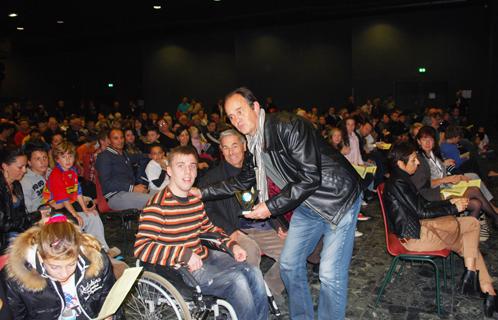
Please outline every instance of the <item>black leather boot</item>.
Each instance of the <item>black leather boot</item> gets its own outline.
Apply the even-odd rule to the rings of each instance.
[[[465,295],[469,295],[473,296],[478,294],[479,290],[475,290],[480,287],[479,286],[478,276],[478,272],[474,271],[471,271],[465,268],[464,275],[463,273],[460,286],[460,290],[461,294]]]
[[[497,301],[496,296],[490,295],[487,293],[485,293],[484,296],[485,296],[484,300],[483,309],[484,315],[487,317],[492,317],[494,312],[497,311]]]

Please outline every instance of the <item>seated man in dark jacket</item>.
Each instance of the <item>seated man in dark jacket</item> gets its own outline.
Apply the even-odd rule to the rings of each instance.
[[[124,136],[122,130],[118,129],[114,129],[109,132],[110,145],[107,149],[99,154],[96,161],[96,168],[103,193],[108,202],[110,208],[114,210],[139,209],[143,209],[149,198],[148,189],[142,184],[138,184],[135,178],[133,170],[132,163],[139,163],[142,157],[142,154],[129,155],[124,149]]]
[[[393,171],[390,178],[386,183],[384,195],[389,230],[398,236],[403,246],[410,251],[427,251],[449,249],[464,257],[465,272],[462,278],[461,291],[465,294],[473,294],[479,291],[478,286],[485,293],[484,312],[486,316],[491,317],[496,309],[496,296],[489,273],[479,250],[479,230],[480,226],[478,220],[473,217],[454,217],[459,212],[464,211],[468,203],[468,198],[462,198],[438,201],[428,201],[419,194],[415,186],[409,178],[416,170],[419,164],[415,147],[407,143],[403,143],[394,147],[390,154],[390,158]]]
[[[278,221],[278,217],[265,220],[256,221],[242,218],[242,209],[236,197],[232,196],[224,199],[210,201],[206,201],[205,206],[206,213],[215,225],[224,229],[230,236],[231,240],[237,241],[242,248],[247,252],[247,262],[259,268],[261,260],[261,254],[263,253],[276,261],[273,265],[266,273],[264,278],[273,294],[281,294],[284,289],[283,283],[280,277],[279,266],[278,262],[284,245],[285,232],[282,229]],[[236,176],[240,173],[243,164],[246,147],[246,143],[244,137],[239,133],[232,129],[221,132],[219,140],[221,150],[225,159],[219,165],[211,169],[201,178],[199,186],[203,187]]]

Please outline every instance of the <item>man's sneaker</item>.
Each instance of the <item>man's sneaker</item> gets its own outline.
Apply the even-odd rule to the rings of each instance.
[[[363,200],[361,206],[364,207],[368,206],[368,203],[367,202]]]
[[[371,219],[371,217],[363,215],[361,212],[358,215],[358,220],[361,221],[367,221]]]
[[[485,217],[484,217],[480,219],[480,241],[482,242],[487,241],[490,235],[490,233],[489,226]]]
[[[357,230],[355,230],[355,237],[360,237],[364,234],[363,233]]]

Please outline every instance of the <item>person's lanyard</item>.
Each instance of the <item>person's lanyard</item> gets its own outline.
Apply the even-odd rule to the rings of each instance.
[[[429,158],[433,163],[439,174],[439,178],[442,178],[444,176],[444,172],[443,169],[438,161],[437,161],[435,156],[433,152],[431,150],[431,155],[430,153]]]

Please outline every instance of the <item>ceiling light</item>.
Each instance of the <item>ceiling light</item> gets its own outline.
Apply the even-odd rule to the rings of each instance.
[[[24,27],[17,27],[17,30],[22,31],[24,30]]]
[[[213,0],[216,2],[221,2],[221,0]]]
[[[154,5],[153,8],[157,10],[160,10],[161,8],[161,6],[159,5]]]
[[[11,18],[19,16],[16,14],[18,13],[13,13],[15,12],[11,13],[7,16],[11,17]]]
[[[64,21],[62,20],[57,20],[57,24],[64,24]]]

